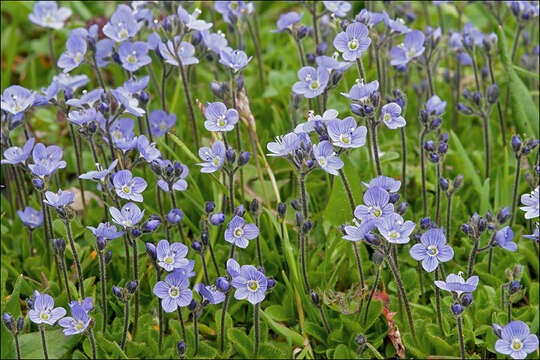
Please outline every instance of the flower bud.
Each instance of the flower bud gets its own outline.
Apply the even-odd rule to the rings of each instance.
[[[188,304],[188,308],[190,311],[194,311],[197,307],[197,302],[196,300],[192,298],[192,299],[189,305]]]
[[[505,207],[499,211],[497,215],[497,220],[499,224],[503,224],[507,221],[508,221],[511,215],[511,212],[510,207]]]
[[[298,29],[297,34],[297,39],[300,40],[304,38],[307,34],[308,32],[308,28],[305,26],[303,25]]]
[[[184,357],[184,356],[186,353],[186,345],[184,341],[181,341],[177,343],[177,347],[176,348],[177,352],[180,357]]]
[[[278,204],[278,213],[279,217],[284,218],[286,214],[287,208],[287,204],[282,202]]]
[[[312,228],[312,224],[310,220],[308,219],[303,225],[303,231],[304,233],[308,233]]]
[[[480,233],[484,232],[485,231],[487,227],[487,223],[486,219],[482,218],[481,217],[478,223],[478,229]]]
[[[157,258],[156,249],[155,245],[149,242],[148,242],[144,245],[146,245],[146,251],[148,255],[151,259],[152,261],[156,261]]]
[[[365,234],[365,236],[364,237],[367,242],[376,246],[380,244],[380,240],[377,235],[374,234],[370,232],[370,233]]]
[[[443,178],[440,179],[440,184],[441,188],[443,191],[447,191],[449,187],[449,181],[447,179]]]
[[[24,324],[24,318],[20,317],[19,319],[18,317],[17,324],[17,332],[21,332],[23,330]]]
[[[431,122],[429,126],[431,130],[435,130],[436,129],[440,126],[442,122],[441,118],[438,117],[431,121]]]
[[[3,316],[3,320],[4,324],[9,331],[13,331],[14,329],[14,320],[10,313],[6,312],[4,312]]]
[[[431,219],[429,217],[425,217],[420,220],[420,228],[424,230],[429,228],[431,224]]]
[[[328,47],[326,42],[322,41],[317,47],[316,50],[316,54],[319,56],[325,55],[327,51]]]
[[[207,231],[203,231],[201,234],[201,240],[202,244],[206,246],[207,244],[208,246],[209,240],[209,235]]]
[[[424,143],[424,149],[427,151],[434,151],[434,146],[435,144],[433,140],[429,140]]]
[[[465,115],[471,115],[473,114],[473,110],[469,107],[466,105],[462,103],[458,103],[457,106],[458,111],[464,114]]]
[[[467,307],[471,304],[473,300],[472,295],[473,294],[467,293],[462,293],[461,296],[460,301],[462,306]]]
[[[140,100],[143,105],[147,104],[149,100],[149,95],[146,91],[142,91],[140,95]]]
[[[245,215],[245,208],[243,204],[241,204],[237,207],[236,208],[234,212],[234,215],[242,217]]]
[[[115,286],[113,286],[112,290],[114,297],[115,295],[118,299],[123,300],[124,298],[124,294],[123,290],[119,287]]]
[[[112,258],[112,251],[109,251],[105,253],[105,263],[108,264],[111,262]]]
[[[482,95],[478,92],[474,92],[473,95],[473,101],[477,106],[481,106],[480,105],[482,101]]]
[[[217,226],[221,224],[225,221],[225,216],[223,213],[219,212],[219,213],[212,214],[210,217],[210,223],[215,226]]]
[[[365,337],[363,335],[359,334],[360,335],[357,335],[355,339],[356,343],[360,346],[364,346],[367,341]]]
[[[311,300],[316,307],[320,306],[320,298],[317,292],[313,291],[312,291],[310,295]]]
[[[435,153],[430,153],[429,156],[429,160],[433,162],[433,163],[437,163],[439,160],[439,156]]]
[[[191,245],[192,249],[196,251],[196,252],[200,252],[202,249],[202,244],[200,242],[196,241],[194,241]]]
[[[157,218],[153,218],[146,221],[142,224],[141,229],[143,233],[149,233],[155,231],[159,226],[161,222],[161,221],[158,216]]]
[[[511,282],[510,281],[509,287],[509,291],[510,295],[511,295],[519,291],[521,287],[520,282],[516,280]]]
[[[291,206],[292,206],[294,210],[299,211],[300,211],[300,205],[298,201],[299,200],[293,199],[291,202]]]
[[[33,309],[34,305],[34,300],[33,298],[30,298],[26,299],[26,305],[29,310]]]
[[[311,53],[308,53],[304,56],[306,56],[306,61],[308,65],[314,65],[316,60],[315,54]]]
[[[107,244],[105,240],[101,237],[98,237],[96,242],[97,248],[100,252],[104,250],[105,249]]]
[[[363,109],[363,106],[358,104],[353,103],[349,105],[352,113],[358,116],[363,117],[365,116],[365,113]]]
[[[43,181],[44,180],[42,180],[38,178],[34,178],[33,180],[32,178],[32,182],[36,190],[40,191],[44,189],[45,185]]]
[[[373,255],[373,263],[378,266],[379,265],[381,265],[384,259],[380,252],[376,251]]]
[[[296,213],[296,224],[299,228],[300,227],[303,225],[303,220],[304,220],[302,212],[298,211]]]
[[[196,46],[202,41],[203,37],[201,32],[199,31],[195,31],[192,33],[191,44],[195,46]]]
[[[182,221],[183,217],[183,212],[179,209],[171,209],[167,216],[167,218],[168,222],[172,224],[176,224]]]
[[[427,124],[427,123],[429,119],[427,111],[424,109],[422,109],[420,115],[421,119],[423,124]]]
[[[259,208],[259,203],[257,199],[253,199],[250,204],[250,211],[252,214],[256,214]]]
[[[238,166],[243,166],[249,162],[250,156],[250,152],[243,152],[239,157],[238,162]]]
[[[499,324],[493,323],[492,326],[493,331],[496,336],[500,338],[502,338],[502,331],[503,329]]]
[[[218,277],[216,281],[216,287],[221,290],[224,291],[228,291],[230,288],[230,284],[228,280],[224,277]]]
[[[459,315],[463,313],[464,309],[459,303],[455,303],[451,306],[451,310],[454,315]]]
[[[463,175],[459,175],[455,177],[453,182],[453,186],[455,190],[459,189],[463,184],[464,177]]]
[[[389,202],[393,204],[394,204],[398,202],[400,198],[400,195],[396,193],[392,193],[391,195],[390,193]]]
[[[438,153],[442,155],[446,154],[448,150],[448,144],[443,142],[439,144]]]
[[[396,213],[400,214],[398,215],[403,215],[406,211],[408,206],[407,202],[402,202],[397,206],[396,211]]]
[[[134,280],[127,284],[126,288],[131,294],[135,293],[136,290],[138,286],[138,281]]]
[[[205,206],[205,210],[208,214],[213,212],[215,208],[215,203],[212,201],[208,201],[210,202],[206,202]]]
[[[439,142],[446,143],[448,142],[449,137],[448,133],[444,133],[440,134],[439,138]]]
[[[488,95],[487,98],[489,103],[491,104],[495,104],[497,101],[500,95],[500,90],[497,84],[498,83],[493,83],[490,87],[488,91]]]

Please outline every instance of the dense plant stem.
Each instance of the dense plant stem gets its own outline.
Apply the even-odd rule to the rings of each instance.
[[[366,81],[365,72],[362,61],[360,57],[359,56],[356,60],[357,68],[359,73],[360,79],[360,80],[365,82]]]
[[[379,281],[380,277],[381,268],[380,264],[377,268],[375,280],[369,294],[368,299],[366,304],[366,308],[364,314],[364,324],[366,323],[370,306],[374,293],[378,286]]]
[[[182,338],[185,342],[186,338],[186,335],[184,322],[182,313],[181,308],[182,307],[178,307],[177,310],[179,321],[181,326],[182,334]]]
[[[445,230],[446,234],[446,238],[449,244],[451,242],[450,235],[451,212],[452,204],[452,195],[450,194],[448,194],[447,198],[447,202],[446,221],[446,228]]]
[[[436,222],[437,226],[440,226],[440,213],[441,193],[440,181],[441,179],[441,164],[439,160],[436,165],[436,217]]]
[[[378,176],[382,176],[381,164],[380,163],[378,146],[377,135],[377,124],[374,123],[374,119],[371,119],[372,126],[371,127],[372,144],[373,148],[373,154],[375,161],[376,165],[377,173]]]
[[[507,300],[507,322],[510,323],[511,321],[511,313],[512,303],[510,293]]]
[[[320,312],[322,322],[325,329],[327,333],[330,333],[330,330],[328,322],[322,306],[323,305],[319,306],[318,305],[319,314]]]
[[[255,336],[254,343],[254,358],[258,358],[259,342],[259,310],[260,304],[258,303],[254,305],[254,338]]]
[[[82,174],[81,167],[81,150],[79,146],[80,144],[76,136],[72,122],[69,123],[70,132],[75,152],[78,179],[80,190],[81,198],[83,206],[82,209],[81,220],[84,226],[84,221],[85,217],[84,215],[86,211],[86,204],[84,187],[84,183],[80,176]]]
[[[103,251],[99,250],[98,251],[99,262],[100,270],[101,296],[102,299],[103,317],[102,333],[105,334],[107,325],[107,311],[106,288],[106,270],[104,256]]]
[[[414,324],[414,322],[408,299],[398,270],[393,262],[391,255],[387,255],[387,261],[392,272],[397,286],[399,294],[400,293],[404,303],[407,315],[409,328],[416,343],[417,339]]]
[[[465,353],[464,338],[462,326],[462,319],[461,315],[457,315],[458,334],[460,346],[461,359],[465,360]]]
[[[512,206],[511,218],[509,224],[510,227],[512,227],[514,223],[516,207],[518,190],[520,177],[521,163],[521,155],[519,152],[516,158],[516,171],[515,175],[513,191]]]
[[[71,227],[69,220],[65,220],[64,222],[66,229],[67,235],[73,255],[76,266],[79,284],[81,297],[84,299],[85,298],[85,294],[82,270],[78,254],[76,250],[75,245],[72,234]]]
[[[226,313],[231,292],[230,291],[226,293],[225,298],[222,309],[221,316],[220,337],[220,351],[223,355],[224,347],[225,335],[225,331],[224,326],[225,328],[225,323]]]
[[[95,340],[92,329],[90,329],[87,331],[88,335],[92,350],[92,356],[93,360],[96,360],[97,356],[96,355],[96,345]]]
[[[15,332],[14,334],[14,338],[16,350],[17,356],[17,360],[20,360],[21,358],[20,348],[18,336],[18,333]]]
[[[45,335],[44,325],[40,325],[39,327],[41,338],[42,346],[45,360],[48,360],[48,354]]]
[[[407,183],[406,173],[407,153],[406,136],[406,132],[405,127],[401,127],[400,130],[401,139],[402,161],[402,191],[403,201],[406,201],[407,195],[406,191]]]
[[[138,256],[137,240],[136,238],[130,239],[129,231],[126,232],[128,238],[128,242],[132,244],[133,250],[133,264],[134,280],[140,285],[139,282]],[[135,297],[135,310],[134,317],[133,334],[133,338],[135,338],[137,332],[139,312],[139,287],[141,286],[137,286],[134,293]]]
[[[263,267],[262,255],[260,241],[260,236],[259,234],[256,238],[256,246],[258,263],[260,267]],[[255,224],[259,229],[259,217],[257,216],[255,216]]]
[[[443,327],[441,310],[440,301],[440,292],[439,288],[435,285],[436,304],[437,312],[437,320],[441,333],[442,336],[444,336],[444,331]],[[435,275],[435,281],[439,281],[439,269],[437,268],[436,267],[434,277]]]
[[[302,271],[303,278],[307,293],[311,292],[307,274],[306,263],[306,249],[305,249],[307,237],[307,233],[304,233],[303,226],[300,226],[298,230],[300,236],[300,240],[301,252],[300,254]],[[308,205],[306,188],[305,184],[306,178],[306,173],[301,172],[299,176],[299,181],[301,189],[301,199],[303,219],[304,222],[308,220]]]
[[[474,240],[474,244],[472,249],[469,255],[467,275],[467,279],[468,278],[472,275],[474,267],[476,255],[478,251],[479,241],[479,240],[475,235]]]
[[[199,140],[193,107],[190,92],[189,85],[185,71],[184,65],[181,65],[179,70],[180,70],[184,91],[184,93],[188,110],[188,113],[190,121],[194,143],[197,149],[199,148]]]
[[[423,143],[424,145],[425,136],[427,133],[427,127],[424,127],[421,134],[420,139],[420,152],[421,170],[422,186],[423,208],[423,217],[427,217],[427,201],[426,184],[425,165],[424,152],[424,148]]]
[[[505,290],[507,285],[506,284],[502,284],[504,285],[501,285],[501,310],[504,311],[505,309]]]
[[[125,350],[126,341],[129,324],[130,310],[130,305],[129,300],[125,300],[124,313],[124,322],[123,333],[121,343],[121,350]]]

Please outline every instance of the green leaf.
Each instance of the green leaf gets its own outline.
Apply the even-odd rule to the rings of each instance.
[[[24,275],[20,274],[17,279],[15,283],[13,291],[6,303],[4,308],[4,312],[9,312],[15,320],[21,313],[19,303],[20,290]]]
[[[48,355],[50,359],[63,358],[81,341],[82,335],[65,336],[60,328],[53,330],[46,330],[45,333]],[[43,358],[43,350],[40,332],[39,331],[21,335],[19,339],[21,351],[21,357],[30,359]]]
[[[465,179],[470,178],[472,181],[475,189],[481,197],[482,194],[482,184],[479,176],[477,172],[477,169],[471,160],[467,152],[460,141],[457,135],[452,131],[451,131],[450,135],[455,147],[457,150],[464,167],[461,169],[466,176]]]
[[[381,315],[383,307],[382,301],[378,300],[375,300],[371,302],[371,303],[368,315],[367,320],[363,326],[364,330],[368,330],[375,322],[380,315]]]
[[[261,344],[259,348],[259,358],[274,359],[282,359],[290,357],[280,349],[277,347],[271,344],[265,343],[266,344]]]
[[[229,341],[233,342],[232,343],[234,348],[242,354],[246,358],[252,357],[254,348],[252,339],[247,336],[242,330],[236,328],[232,328],[227,330]]]
[[[512,118],[520,133],[525,133],[532,137],[538,136],[539,128],[539,113],[535,103],[527,87],[516,73],[513,64],[511,57],[511,53],[508,48],[506,38],[500,25],[497,29],[498,43],[510,92],[510,104],[512,111]]]
[[[334,359],[351,359],[356,357],[356,354],[345,345],[343,344],[339,344],[334,351],[333,358]]]
[[[127,359],[128,357],[118,344],[115,342],[105,339],[101,333],[95,333],[96,343],[97,347],[101,348],[105,353],[110,354],[110,356],[116,358]]]
[[[265,310],[268,315],[274,320],[283,322],[291,320],[290,316],[288,316],[287,312],[283,306],[275,304],[275,305],[268,306]]]
[[[272,320],[265,311],[261,310],[260,312],[268,323],[268,324],[274,331],[287,339],[290,339],[291,342],[297,346],[304,346],[304,338],[300,334],[295,331],[288,328]]]
[[[485,214],[490,208],[490,180],[488,177],[484,182],[484,183],[482,187],[481,197],[480,208],[480,212],[481,214]]]
[[[527,76],[533,79],[538,81],[540,78],[540,76],[536,73],[534,73],[523,68],[519,66],[514,64],[513,67],[516,71],[522,75]]]

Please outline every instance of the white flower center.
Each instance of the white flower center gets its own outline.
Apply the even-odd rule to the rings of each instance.
[[[348,46],[350,50],[356,50],[358,48],[359,44],[358,40],[357,39],[353,39],[348,42]]]
[[[130,187],[126,186],[124,186],[123,185],[122,190],[125,194],[129,194],[131,191]]]
[[[517,351],[520,350],[523,346],[522,341],[517,338],[513,338],[512,341],[511,345],[512,349]]]
[[[128,55],[126,58],[127,62],[132,63],[136,63],[137,60],[134,54],[136,53],[134,51],[133,54]]]
[[[84,323],[81,321],[77,321],[74,325],[74,327],[78,330],[82,330],[84,327]]]
[[[50,315],[48,311],[42,311],[40,314],[40,318],[43,320],[48,320],[50,317]]]
[[[429,247],[428,245],[427,251],[428,255],[433,256],[437,255],[438,254],[438,250],[436,246],[432,245],[430,245]]]
[[[128,35],[128,31],[126,29],[122,29],[118,34],[119,38],[126,38]]]
[[[321,166],[325,166],[327,164],[327,160],[326,158],[321,156],[321,157],[318,158],[318,161]]]
[[[244,232],[243,228],[239,227],[237,227],[234,231],[234,235],[237,237],[241,237],[244,233]]]
[[[222,159],[218,156],[216,156],[212,162],[214,166],[218,166],[221,160]]]
[[[416,50],[413,46],[407,53],[407,57],[410,58],[411,58],[416,54]]]
[[[173,258],[171,256],[167,256],[164,260],[164,262],[168,264],[172,264],[173,262]]]
[[[384,117],[384,121],[387,122],[389,122],[391,119],[391,117],[389,113],[385,113]]]
[[[345,144],[349,144],[351,141],[351,136],[348,134],[341,134],[340,137],[340,141]]]
[[[395,239],[399,238],[399,233],[396,231],[394,230],[389,233],[390,238]]]
[[[177,298],[179,295],[179,289],[176,287],[173,287],[169,288],[169,296],[173,298]]]
[[[78,63],[80,62],[82,57],[82,53],[81,52],[77,52],[75,56],[75,62]]]
[[[221,115],[218,119],[217,121],[217,125],[220,127],[224,127],[227,123],[225,117],[225,115]]]
[[[253,292],[257,291],[257,290],[259,287],[259,285],[257,281],[253,280],[249,280],[248,279],[247,284],[248,289],[252,291]]]
[[[320,86],[320,84],[318,80],[316,80],[310,83],[310,88],[313,90],[315,90],[319,88]]]

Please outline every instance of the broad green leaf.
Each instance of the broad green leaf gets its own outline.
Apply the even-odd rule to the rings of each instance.
[[[304,338],[299,334],[295,331],[290,329],[285,326],[278,323],[272,320],[265,312],[266,311],[261,310],[260,313],[268,323],[268,324],[274,331],[287,339],[290,339],[292,343],[298,346],[303,346],[304,342]]]
[[[458,137],[452,130],[451,133],[451,138],[453,142],[463,164],[463,168],[459,169],[464,173],[465,179],[471,179],[473,183],[475,189],[478,193],[478,195],[482,196],[482,184],[476,168],[470,158]]]
[[[81,341],[82,335],[65,336],[61,329],[56,329],[54,330],[46,330],[45,333],[48,355],[50,359],[63,358]],[[22,334],[19,339],[21,350],[21,357],[25,359],[30,359],[43,358],[43,350],[40,332],[31,332],[33,333]]]
[[[240,352],[243,357],[248,358],[253,356],[254,347],[253,346],[253,340],[246,335],[242,330],[236,328],[232,328],[227,330],[229,341],[231,341],[235,349]]]

